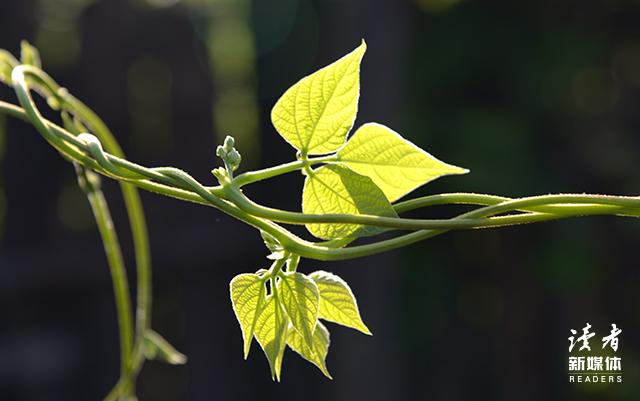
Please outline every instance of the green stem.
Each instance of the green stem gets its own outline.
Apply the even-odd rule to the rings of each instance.
[[[120,379],[113,392],[121,395],[132,394],[133,389],[132,385],[131,368],[133,345],[133,322],[128,281],[124,262],[117,235],[113,223],[107,202],[102,192],[99,188],[98,177],[79,165],[75,164],[79,184],[85,193],[91,206],[104,247],[111,275],[118,321],[120,344],[120,358],[121,362],[120,373]]]
[[[135,346],[128,350],[129,354],[126,360],[128,388],[135,388],[135,378],[144,360],[143,347],[145,334],[150,327],[151,311],[151,273],[150,252],[145,218],[137,188],[127,182],[121,182],[120,184],[131,227],[137,268],[137,293]],[[33,100],[29,93],[24,72],[31,73],[42,82],[50,93],[62,97],[70,112],[79,117],[88,125],[106,147],[109,152],[120,158],[124,158],[124,154],[113,135],[100,118],[81,102],[74,98],[65,91],[61,91],[55,82],[38,69],[25,69],[22,73],[17,66],[13,72],[16,91],[21,102],[29,114],[29,109],[25,107],[25,103],[32,106],[31,121],[38,120],[42,126],[40,130],[50,133],[33,104]]]
[[[251,214],[275,221],[279,221],[294,224],[321,223],[329,223],[333,222],[359,224],[410,230],[431,228],[452,229],[460,229],[501,226],[507,224],[508,220],[478,220],[474,221],[428,220],[394,218],[366,215],[355,215],[333,214],[318,215],[297,213],[268,208],[258,205],[249,200],[238,190],[231,186],[226,189],[226,195],[230,198],[247,213],[244,215],[236,210],[231,210],[218,196],[224,195],[222,188],[218,187],[212,187],[206,188],[216,199],[200,194],[200,197],[210,202],[201,202],[198,196],[187,195],[184,191],[169,190],[168,186],[156,185],[147,183],[143,186],[155,192],[199,203],[209,203],[241,219]],[[147,176],[175,185],[183,182],[180,188],[189,188],[194,189],[194,184],[202,186],[192,180],[190,184],[184,183],[184,180],[172,179],[167,180],[167,174],[158,174],[158,172],[166,171],[167,168],[148,169],[130,162],[126,163],[122,159],[108,155],[107,156],[113,164],[119,164],[123,167],[135,166],[135,172]],[[633,208],[637,206],[626,203],[629,199],[638,202],[633,198],[613,197],[613,204],[598,205],[601,199],[587,201],[596,205],[581,206],[582,210],[590,209],[589,213],[624,214],[628,213],[629,207]],[[505,198],[487,196],[484,201],[494,203]],[[437,203],[433,199],[429,201],[423,201],[425,206]],[[616,205],[619,199],[623,199],[624,206]],[[566,210],[575,214],[576,210]],[[136,185],[141,186],[138,182],[132,182]],[[115,170],[112,175],[119,174]],[[418,203],[414,203],[411,207],[415,207]],[[410,208],[405,206],[404,211]],[[115,176],[116,179],[123,179]],[[178,169],[169,169],[175,171]]]
[[[130,183],[120,182],[121,189],[130,224],[134,246],[135,257],[137,269],[136,335],[133,364],[132,368],[137,374],[144,360],[143,350],[144,338],[147,331],[151,326],[151,313],[152,281],[151,258],[147,226],[140,196],[136,187]],[[106,151],[119,158],[125,159],[124,153],[112,133],[103,121],[90,109],[83,103],[70,94],[64,97],[71,111],[81,118],[105,146]]]
[[[451,220],[486,217],[515,210],[529,209],[535,207],[560,203],[574,202],[578,203],[595,204],[600,201],[607,205],[612,204],[616,199],[622,203],[631,202],[626,206],[632,206],[635,198],[627,197],[616,197],[597,195],[549,195],[515,199],[498,204],[481,208],[456,216]],[[447,229],[432,229],[418,231],[387,240],[365,245],[342,248],[340,252],[331,251],[331,247],[337,245],[344,246],[356,239],[343,239],[325,243],[324,248],[315,255],[320,260],[339,260],[350,259],[377,254],[409,245],[447,232]],[[531,214],[517,215],[510,223],[515,224],[524,224],[532,222],[590,215],[611,214],[605,210],[596,210],[584,209],[577,205],[573,214],[553,215],[541,215],[551,217],[547,219],[541,216],[532,219]]]
[[[239,188],[245,185],[259,181],[265,180],[271,178],[291,172],[303,169],[304,167],[321,163],[333,162],[337,161],[337,156],[335,155],[326,156],[299,160],[276,166],[254,171],[244,173],[237,176],[233,181],[237,188]]]
[[[279,273],[286,262],[286,259],[278,259],[280,260],[275,260],[270,267],[266,275],[267,276],[273,278],[275,278],[278,273]]]
[[[124,168],[137,173],[142,177],[150,177],[163,183],[158,183],[145,179],[134,180],[127,176],[121,176],[119,171],[107,171],[93,159],[77,149],[82,149],[89,154],[89,149],[86,143],[80,140],[62,128],[44,119],[38,111],[29,93],[21,88],[16,91],[24,109],[0,100],[0,111],[12,116],[31,123],[50,144],[68,158],[108,177],[121,181],[128,182],[148,191],[177,199],[215,207],[228,214],[257,228],[272,234],[278,239],[284,241],[291,237],[301,243],[305,242],[277,225],[249,215],[217,195],[222,192],[222,188],[205,188],[185,173],[177,169],[163,169],[169,170],[186,178],[179,182],[173,178],[159,173],[155,170],[138,165],[111,155],[106,155],[111,163],[122,169]],[[190,182],[194,189],[184,189],[185,185],[181,183],[186,181]],[[20,75],[13,79],[21,79]]]
[[[165,168],[148,169],[107,154],[112,163],[122,168],[127,168],[144,176],[159,180],[162,184],[155,183],[148,180],[134,180],[117,176],[119,171],[105,171],[106,166],[100,166],[98,171],[105,172],[116,179],[129,182],[142,188],[165,195],[200,203],[211,205],[240,220],[272,235],[288,250],[303,257],[321,260],[339,260],[374,254],[399,247],[438,234],[430,230],[423,230],[392,239],[371,244],[336,250],[336,242],[329,244],[316,244],[301,239],[271,221],[257,217],[240,209],[235,205],[220,198],[222,190],[220,187],[208,188],[204,187],[187,174],[177,169]],[[638,208],[639,199],[630,197],[604,197],[596,195],[575,195],[569,199],[541,197],[543,203],[535,205],[527,204],[526,207],[550,205],[555,203],[572,202],[588,205],[578,206],[562,217],[592,214],[610,214],[619,213],[623,215]],[[51,124],[46,124],[29,99],[25,101],[24,97],[30,95],[21,93],[18,85],[16,92],[29,118],[39,131],[47,138],[48,127],[52,127],[59,134],[65,134],[65,131]],[[325,216],[311,215],[314,222],[352,222],[363,224],[377,225],[378,216],[359,216],[343,215]],[[520,222],[541,221],[543,217],[524,216],[505,216],[499,224],[494,220],[490,223],[481,223],[491,225],[520,224]],[[465,214],[453,220],[461,220],[486,216]],[[86,160],[86,156],[80,152],[88,166],[97,165],[93,159]],[[450,227],[455,228],[465,227],[466,223],[455,223]],[[79,148],[86,148],[86,144],[77,140]],[[608,208],[591,208],[595,205],[604,205]],[[502,213],[517,209],[507,207]],[[171,188],[178,181],[178,188]],[[445,232],[449,228],[443,228],[440,232]],[[73,136],[70,141],[78,139]]]
[[[273,221],[292,224],[329,223],[340,223],[366,225],[378,227],[385,227],[403,230],[440,229],[463,229],[504,226],[509,219],[500,220],[468,217],[464,219],[414,219],[368,215],[324,214],[310,214],[280,210],[263,206],[252,201],[231,184],[225,187],[225,193],[230,200],[241,209],[249,214]],[[592,214],[591,210],[608,214],[613,214],[635,212],[636,216],[640,211],[640,198],[634,197],[621,197],[586,195],[572,195],[550,195],[542,197],[546,203],[569,203],[586,204],[579,208],[565,211],[568,215],[574,215],[578,212]],[[515,222],[519,220],[514,215]],[[608,206],[602,209],[601,205]],[[406,211],[407,206],[403,206]]]
[[[397,213],[402,213],[413,210],[430,206],[456,204],[479,205],[494,205],[513,200],[513,198],[492,195],[469,193],[444,193],[412,199],[394,204],[394,207]],[[600,211],[604,212],[608,211],[622,215],[626,212],[634,212],[633,208],[627,209],[618,205],[600,204],[589,205],[581,204],[577,205],[573,204],[551,204],[549,205],[524,208],[517,211],[526,212],[535,212],[561,214],[567,213],[571,214],[576,212],[576,207],[583,211],[590,211],[594,213]]]
[[[297,269],[300,260],[300,256],[298,255],[290,255],[287,259],[287,271],[290,272],[295,272]]]

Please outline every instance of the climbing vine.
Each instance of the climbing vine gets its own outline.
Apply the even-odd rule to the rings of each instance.
[[[447,193],[399,201],[407,194],[430,181],[443,176],[469,173],[466,169],[442,162],[388,127],[371,121],[354,129],[360,91],[360,65],[366,50],[364,41],[355,50],[331,64],[302,79],[286,91],[272,109],[271,120],[278,134],[293,148],[294,161],[257,171],[241,172],[242,157],[231,135],[215,151],[223,164],[211,171],[218,184],[206,186],[184,171],[171,167],[147,167],[127,160],[106,124],[89,108],[43,71],[37,49],[23,41],[19,60],[5,50],[0,50],[0,81],[14,88],[19,104],[0,101],[0,112],[30,123],[54,149],[74,165],[79,184],[90,202],[104,245],[112,277],[120,334],[121,376],[106,400],[135,399],[135,380],[146,359],[159,359],[174,364],[184,364],[187,359],[151,328],[151,262],[147,231],[138,189],[216,208],[255,228],[263,238],[270,262],[255,272],[239,274],[230,281],[231,304],[242,331],[244,355],[247,359],[254,338],[265,353],[274,380],[280,380],[283,356],[287,346],[331,377],[325,362],[330,343],[329,330],[322,321],[339,324],[372,335],[362,318],[353,292],[346,282],[332,272],[318,271],[307,274],[298,271],[301,259],[340,260],[372,255],[408,245],[452,230],[498,227],[590,215],[639,216],[640,197],[575,194],[544,195],[514,199],[499,196],[468,193]],[[120,247],[105,198],[100,189],[101,176],[120,181],[135,246],[137,279],[134,313]],[[304,175],[301,212],[276,209],[250,200],[243,192],[244,186],[295,171]],[[478,206],[471,211],[446,219],[417,219],[400,217],[409,210],[447,204],[465,204]],[[59,124],[45,119],[34,102],[33,92],[44,98],[52,109],[59,112]],[[286,229],[287,225],[304,225],[316,240],[306,240]],[[383,231],[396,233],[390,238],[376,239]],[[365,244],[352,244],[361,237],[374,237]]]

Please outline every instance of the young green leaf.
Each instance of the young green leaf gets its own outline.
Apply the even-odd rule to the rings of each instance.
[[[336,213],[357,215],[363,214],[392,217],[398,216],[384,194],[374,183],[370,178],[356,173],[343,166],[337,165],[325,165],[309,173],[306,178],[303,190],[303,212],[309,214],[329,214]],[[369,226],[341,223],[316,223],[305,226],[317,238],[328,239],[374,235],[384,231],[384,229]]]
[[[430,181],[445,175],[458,174],[466,174],[468,170],[444,163],[431,155],[386,126],[375,123],[367,123],[356,130],[345,146],[338,151],[339,160],[357,173],[370,177],[385,194],[390,202],[394,201]]]
[[[40,55],[38,50],[27,41],[22,39],[21,44],[21,60],[22,64],[34,66],[38,68],[42,67]]]
[[[356,116],[360,88],[359,83],[360,63],[367,46],[363,40],[361,45],[353,51],[335,62],[302,79],[287,90],[275,105],[271,113],[272,123],[281,136],[294,147],[304,154],[326,154],[334,151],[344,144],[347,134],[352,127]]]
[[[18,60],[15,59],[12,54],[0,48],[0,81],[8,85],[12,85],[11,75],[13,68],[19,64]]]
[[[320,291],[320,308],[319,317],[325,320],[340,324],[360,331],[365,334],[372,335],[372,334],[361,318],[355,297],[347,283],[343,279],[336,275],[325,271],[316,271],[309,275],[314,281]]]
[[[12,83],[11,76],[11,72],[13,68],[13,67],[4,60],[0,58],[0,82],[5,83],[3,84],[9,85]]]
[[[312,347],[314,329],[317,322],[319,310],[319,292],[317,287],[313,280],[301,273],[294,272],[284,273],[278,285],[278,289],[282,304],[289,317],[294,328],[300,333],[307,344]]]
[[[166,340],[156,332],[150,329],[145,332],[143,347],[143,352],[146,359],[151,360],[160,360],[173,365],[181,365],[186,363],[187,357],[183,354],[179,352]]]
[[[291,349],[308,361],[314,364],[322,371],[324,375],[330,379],[332,378],[326,367],[326,356],[327,356],[330,343],[330,337],[329,332],[323,324],[318,322],[314,331],[312,347],[308,345],[298,331],[292,326],[289,327],[287,338],[287,343]]]
[[[280,302],[274,295],[269,295],[266,299],[259,313],[255,327],[254,333],[255,337],[262,348],[268,360],[271,369],[272,379],[280,381],[280,376],[288,326],[289,322],[288,318],[282,309]]]
[[[262,306],[263,307],[266,296],[266,291],[265,286],[261,278],[256,274],[251,274],[247,273],[235,276],[230,283],[230,291],[233,309],[241,328],[244,342],[244,359],[248,357],[255,328]]]

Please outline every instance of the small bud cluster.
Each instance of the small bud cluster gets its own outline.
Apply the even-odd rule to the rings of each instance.
[[[228,171],[231,172],[235,171],[239,166],[241,162],[241,156],[239,152],[235,149],[235,143],[234,138],[230,136],[226,136],[225,140],[223,145],[219,145],[216,150],[216,155],[221,158],[222,158]]]

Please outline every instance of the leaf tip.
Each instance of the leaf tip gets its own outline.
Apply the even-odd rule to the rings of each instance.
[[[149,360],[159,360],[174,365],[184,365],[187,361],[187,356],[178,351],[166,340],[156,332],[150,329],[148,329],[145,333],[144,337],[143,350],[144,357]]]
[[[188,359],[187,356],[181,353],[174,353],[169,357],[167,362],[173,365],[182,365],[186,364]]]
[[[281,381],[281,371],[278,369],[275,373],[275,377],[272,377],[272,378],[275,382],[280,383]]]
[[[466,168],[460,167],[452,164],[441,162],[444,166],[444,170],[443,174],[439,177],[435,177],[438,178],[449,175],[463,175],[467,174],[471,172],[471,170]]]
[[[467,174],[471,172],[471,170],[469,169],[451,165],[449,165],[450,167],[450,174],[461,175]]]

